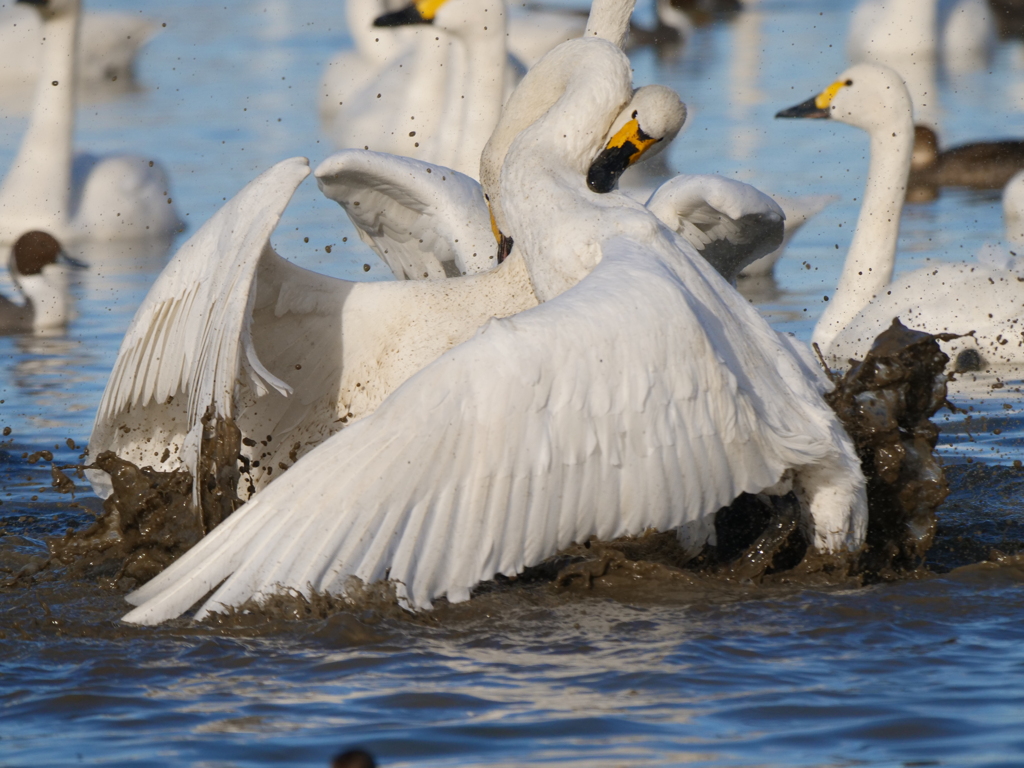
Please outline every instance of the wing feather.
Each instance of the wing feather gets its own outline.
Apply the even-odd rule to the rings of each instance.
[[[412,159],[364,150],[350,149],[337,153],[320,164],[315,173],[322,192],[341,205],[363,239],[389,267],[398,279],[434,278],[485,271],[496,266],[496,248],[490,225],[489,214],[479,182],[453,170]]]
[[[586,280],[556,299],[508,319],[491,321],[473,337],[409,379],[374,412],[321,444],[174,565],[131,598],[141,605],[125,619],[150,624],[179,614],[224,579],[198,615],[286,589],[344,592],[351,576],[369,582],[389,577],[407,606],[426,609],[439,595],[463,601],[476,583],[497,573],[514,574],[574,540],[638,533],[648,527],[685,527],[692,545],[711,535],[710,515],[743,491],[757,491],[775,483],[787,467],[810,465],[835,452],[834,420],[781,341],[743,300],[721,285],[703,291],[684,275],[667,275],[661,263],[636,262],[637,245],[623,240],[605,244],[603,260]],[[745,324],[714,323],[711,319],[732,313]]]
[[[306,158],[293,158],[277,164],[248,184],[184,244],[155,282],[128,328],[97,413],[90,444],[93,453],[118,448],[126,442],[138,445],[136,432],[159,431],[175,436],[181,443],[180,463],[194,470],[204,414],[210,404],[220,416],[233,416],[233,401],[242,354],[246,354],[248,367],[257,372],[268,386],[285,393],[289,386],[266,371],[244,343],[252,287],[260,259],[266,252],[269,238],[297,186],[310,173]],[[158,412],[169,396],[188,396],[183,422],[171,424],[179,414],[170,415]],[[101,492],[109,487],[98,471],[89,476]],[[134,411],[128,433],[118,427],[128,420],[129,411]]]
[[[745,266],[779,248],[783,240],[785,215],[781,207],[771,197],[744,183],[714,175],[681,175],[669,180],[656,190],[647,203],[647,207],[667,225],[685,238],[728,280],[733,280]]]

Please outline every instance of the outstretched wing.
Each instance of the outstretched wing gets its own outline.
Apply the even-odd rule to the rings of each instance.
[[[681,175],[669,180],[656,190],[647,203],[647,207],[667,225],[685,238],[728,280],[733,280],[745,266],[778,248],[783,241],[785,213],[773,199],[748,184],[714,175]]]
[[[489,213],[479,183],[467,176],[447,168],[407,158],[365,150],[348,149],[331,156],[316,169],[315,175],[323,193],[341,205],[357,229],[362,240],[374,250],[399,279],[423,279],[477,273],[497,266],[495,241],[491,230]]]
[[[274,166],[244,187],[184,244],[153,284],[126,333],[98,409],[90,442],[92,454],[111,449],[134,460],[169,469],[183,466],[194,471],[202,429],[201,420],[210,405],[220,417],[233,416],[238,379],[259,396],[273,390],[283,396],[291,393],[290,385],[270,372],[256,355],[250,327],[256,291],[252,290],[261,260],[282,260],[269,248],[269,238],[298,185],[310,173],[306,158],[292,158]],[[92,472],[90,478],[100,495],[109,495],[109,482],[103,472]],[[159,458],[165,448],[171,449],[163,460]]]
[[[128,597],[137,607],[124,620],[149,625],[181,614],[220,584],[198,615],[283,590],[344,592],[352,576],[367,583],[389,578],[408,607],[427,608],[439,595],[461,602],[476,584],[498,573],[511,575],[590,535],[609,538],[654,528],[680,528],[691,544],[700,546],[713,530],[713,513],[743,491],[758,491],[776,482],[786,468],[814,463],[835,449],[834,418],[781,349],[778,338],[747,303],[701,266],[683,276],[658,259],[637,257],[639,245],[622,239],[604,244],[604,259],[584,281],[551,301],[504,320],[492,320],[475,335],[409,379],[373,413],[320,445],[163,573]],[[741,322],[721,322],[729,313],[741,315]]]

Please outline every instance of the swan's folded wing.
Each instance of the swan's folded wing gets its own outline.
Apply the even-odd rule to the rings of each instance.
[[[255,354],[250,336],[251,312],[256,293],[252,289],[258,266],[265,253],[276,259],[268,240],[297,186],[310,173],[306,158],[292,158],[274,166],[244,187],[183,245],[152,286],[126,333],[98,409],[90,442],[91,454],[134,446],[133,461],[142,455],[158,457],[165,448],[174,454],[175,465],[194,469],[204,413],[211,405],[218,416],[233,416],[233,401],[242,369],[248,376],[242,380],[254,392],[289,392],[289,386],[268,371]],[[110,492],[104,473],[95,472],[89,477],[103,496]],[[153,457],[151,465],[158,466],[162,460]]]
[[[499,573],[511,575],[590,535],[609,538],[654,528],[684,530],[691,544],[701,545],[713,529],[712,513],[744,491],[758,491],[776,482],[785,468],[815,462],[833,448],[828,407],[788,381],[798,374],[770,361],[786,357],[768,324],[730,329],[714,319],[724,312],[757,315],[737,294],[726,306],[705,280],[702,294],[662,263],[632,259],[634,243],[616,240],[604,247],[604,259],[585,280],[557,298],[507,319],[490,321],[474,338],[450,351],[404,383],[375,412],[320,445],[159,576],[128,597],[137,607],[124,619],[150,625],[183,613],[220,584],[197,616],[285,590],[344,593],[353,577],[367,583],[390,578],[405,605],[424,609],[443,594],[451,601],[466,600],[476,584]],[[737,368],[750,357],[761,366],[756,380]]]
[[[339,152],[322,162],[314,173],[324,194],[342,206],[363,239],[400,279],[434,278],[481,272],[496,267],[496,246],[490,223],[489,213],[480,186],[475,180],[450,169],[407,158],[369,151],[352,149]]]
[[[728,280],[733,280],[745,266],[778,248],[783,241],[785,213],[771,197],[744,183],[714,175],[680,175],[663,184],[648,200],[647,207],[667,225],[685,238]]]

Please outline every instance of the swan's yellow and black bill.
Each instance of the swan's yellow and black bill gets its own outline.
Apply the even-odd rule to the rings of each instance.
[[[382,15],[374,20],[374,27],[392,27],[419,24],[431,24],[437,12],[447,0],[419,0],[407,7],[400,10]]]
[[[587,176],[588,188],[597,193],[606,193],[612,190],[624,171],[639,159],[652,146],[661,140],[645,134],[635,118],[626,123],[611,139],[589,168]]]
[[[801,118],[824,119],[830,118],[830,107],[833,99],[840,89],[851,83],[848,81],[836,81],[822,92],[806,101],[777,113],[775,118]]]

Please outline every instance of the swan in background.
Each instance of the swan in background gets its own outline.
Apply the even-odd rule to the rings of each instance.
[[[125,86],[133,81],[134,60],[141,48],[157,31],[157,24],[152,20],[135,14],[102,12],[92,12],[82,15],[82,30],[77,49],[79,87],[88,87],[117,80]],[[38,14],[23,0],[0,10],[0,88],[31,87],[39,80],[42,64],[40,53],[43,34],[43,25]]]
[[[73,316],[68,287],[68,276],[65,265],[82,266],[67,257],[57,240],[45,232],[31,231],[19,237],[12,247],[8,266],[12,281],[24,298],[24,304],[18,304],[0,295],[0,333],[26,332],[45,333],[63,328]]]
[[[928,126],[915,126],[914,143],[908,189],[908,200],[916,202],[928,201],[937,198],[939,188],[946,186],[959,186],[977,189],[994,189],[1003,188],[1017,171],[1024,169],[1024,140],[1009,140],[978,142],[960,145],[940,151],[936,132]]]
[[[830,363],[842,367],[850,358],[862,359],[875,338],[898,316],[905,325],[932,333],[948,332],[974,335],[942,343],[943,349],[955,356],[965,350],[976,350],[986,367],[1024,362],[1024,329],[1020,325],[1024,312],[1024,283],[1014,273],[977,263],[948,263],[913,271],[892,281],[901,214],[913,147],[914,130],[910,97],[899,75],[889,68],[867,64],[851,67],[819,95],[776,116],[829,118],[865,129],[870,136],[870,162],[864,198],[853,237],[836,290],[815,327],[812,338]]]
[[[583,35],[587,21],[587,14],[574,10],[561,10],[556,7],[541,7],[510,4],[508,23],[508,48],[510,53],[528,68],[532,66],[549,51],[559,44]],[[653,0],[653,26],[647,27],[631,22],[629,26],[628,43],[629,47],[645,45],[678,44],[684,42],[692,35],[693,25],[686,13],[676,8],[670,0]]]
[[[347,0],[345,5],[347,28],[355,49],[341,51],[328,62],[321,79],[320,96],[320,113],[325,120],[334,116],[341,104],[376,79],[385,66],[406,55],[416,44],[417,34],[426,34],[426,30],[410,28],[385,32],[373,27],[373,21],[383,13],[392,10],[379,0]]]
[[[986,0],[959,0],[944,13],[938,0],[862,0],[855,9],[851,19],[847,42],[848,54],[852,60],[882,61],[894,57],[936,57],[941,53],[948,67],[956,71],[976,69],[985,63],[997,38],[995,19]]]
[[[354,582],[389,580],[403,606],[426,610],[438,597],[464,602],[478,583],[499,573],[512,575],[591,535],[609,538],[654,529],[678,529],[683,542],[696,550],[712,536],[714,513],[742,492],[763,490],[794,473],[796,491],[805,503],[803,525],[812,545],[826,551],[856,550],[864,539],[867,517],[863,477],[852,445],[819,393],[819,380],[743,298],[684,242],[641,205],[621,193],[595,194],[584,182],[592,159],[602,149],[602,134],[591,130],[631,97],[629,62],[615,45],[587,38],[564,44],[575,67],[561,98],[511,144],[501,176],[505,211],[541,305],[488,325],[405,382],[376,411],[321,444],[156,578],[127,597],[136,607],[124,621],[153,625],[181,614],[214,589],[196,617],[282,591],[344,593]]]
[[[520,75],[511,65],[505,49],[505,9],[503,0],[444,0],[432,3],[422,3],[382,16],[374,21],[378,35],[392,34],[392,27],[429,24],[440,33],[417,35],[413,50],[389,63],[361,89],[341,101],[329,122],[333,142],[342,147],[362,147],[434,162],[473,176],[478,172],[480,153],[499,117],[504,98]]]
[[[322,192],[343,206],[364,239],[401,278],[491,270],[460,279],[362,283],[335,280],[295,266],[273,252],[267,241],[294,190],[309,171],[305,159],[285,160],[252,182],[199,231],[180,250],[154,284],[128,329],[97,414],[89,447],[94,455],[109,449],[132,461],[169,471],[185,467],[197,478],[202,418],[211,406],[218,417],[233,419],[251,445],[242,449],[252,468],[250,493],[259,490],[301,455],[351,421],[370,413],[394,388],[446,350],[469,337],[489,318],[506,316],[537,304],[522,258],[515,253],[494,270],[496,256],[484,194],[476,182],[453,171],[410,159],[348,149],[324,161],[315,173]],[[649,140],[626,160],[634,163],[664,135],[678,133],[684,113],[677,107],[678,125],[659,113],[652,126],[635,108],[648,104],[640,89],[620,111],[635,114],[636,132],[650,131]],[[520,88],[541,87],[546,98],[553,81],[548,72],[571,65],[572,47],[563,58],[553,53],[537,65]],[[105,473],[90,471],[95,490],[105,497],[111,490]],[[607,135],[614,113],[588,131],[600,137]],[[517,121],[509,111],[502,120]]]
[[[168,179],[162,168],[142,158],[133,156],[96,157],[87,155],[73,155],[72,142],[74,128],[76,59],[74,54],[80,15],[80,0],[37,0],[33,3],[42,16],[45,33],[41,74],[29,123],[15,159],[0,187],[0,242],[12,242],[27,230],[38,229],[52,233],[63,242],[91,239],[106,240],[165,236],[183,226],[170,201]]]

